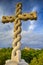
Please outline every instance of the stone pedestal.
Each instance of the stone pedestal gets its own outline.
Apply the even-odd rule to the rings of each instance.
[[[19,62],[15,62],[10,60],[6,61],[6,64],[4,65],[30,65],[24,61],[26,60],[24,60],[23,59]]]

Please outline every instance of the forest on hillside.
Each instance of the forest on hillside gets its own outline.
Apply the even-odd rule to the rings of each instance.
[[[38,50],[33,49],[27,50],[29,49],[22,49],[21,52],[21,58],[25,60],[29,65],[43,65],[43,49],[39,49],[41,50],[37,49]],[[12,48],[3,48],[1,49],[0,50],[0,65],[5,65],[5,62],[6,60],[11,58],[11,54]]]

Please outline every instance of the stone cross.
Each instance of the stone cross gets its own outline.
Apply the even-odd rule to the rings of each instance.
[[[11,56],[11,60],[15,62],[20,62],[21,58],[21,54],[20,47],[21,49],[21,44],[20,39],[21,41],[21,34],[20,36],[21,30],[21,20],[26,20],[24,21],[29,20],[36,20],[37,18],[36,12],[27,13],[23,13],[22,15],[22,3],[18,3],[16,6],[16,12],[15,16],[3,16],[2,19],[2,23],[7,23],[12,22],[10,23],[14,22],[14,34],[12,46],[13,48]]]

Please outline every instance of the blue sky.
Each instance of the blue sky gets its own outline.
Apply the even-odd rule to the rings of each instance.
[[[21,21],[22,23],[22,27],[21,25],[22,31],[21,33],[22,37],[21,41],[22,45],[27,46],[33,48],[43,48],[43,0],[0,0],[0,47],[8,47],[12,46],[13,36],[14,23],[10,23],[4,24],[2,22],[2,17],[3,15],[7,16],[8,14],[8,16],[13,15],[15,15],[16,8],[16,4],[19,2],[22,2],[22,13],[26,13],[25,12],[27,13],[35,11],[37,11],[37,20],[36,21],[32,20],[31,22],[31,20],[25,21]]]

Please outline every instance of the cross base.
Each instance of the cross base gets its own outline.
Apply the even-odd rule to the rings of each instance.
[[[10,61],[12,60],[7,61],[5,65],[30,65],[24,61],[26,60],[21,59],[21,61],[17,63],[18,62]]]

